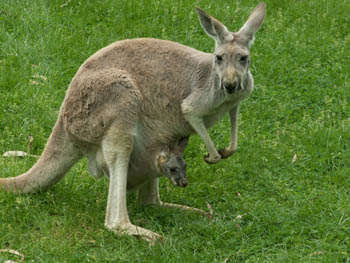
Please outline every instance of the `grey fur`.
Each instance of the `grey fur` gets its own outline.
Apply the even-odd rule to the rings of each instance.
[[[118,41],[98,51],[83,63],[72,81],[60,110],[58,120],[42,155],[37,163],[26,173],[17,177],[0,180],[0,187],[21,192],[32,192],[48,186],[58,181],[73,164],[83,156],[88,159],[90,172],[97,177],[106,172],[110,175],[110,181],[105,226],[112,231],[136,235],[152,240],[159,237],[156,233],[130,224],[126,204],[126,190],[141,187],[139,196],[146,203],[161,204],[158,191],[158,181],[154,175],[157,171],[154,158],[159,156],[163,147],[170,147],[170,152],[176,148],[180,139],[196,132],[203,140],[209,153],[205,160],[209,163],[214,163],[233,154],[237,150],[238,115],[240,101],[248,97],[253,89],[253,79],[249,69],[249,49],[253,41],[255,33],[261,25],[265,15],[265,4],[261,3],[253,11],[244,26],[236,33],[229,32],[225,26],[197,7],[198,14],[202,25],[207,34],[216,41],[215,54],[205,53],[171,41],[152,39],[137,39]],[[231,119],[231,143],[227,148],[217,151],[206,130],[223,117],[228,111]]]

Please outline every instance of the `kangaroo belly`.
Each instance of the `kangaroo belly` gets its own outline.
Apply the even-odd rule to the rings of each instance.
[[[131,161],[130,161],[129,165],[127,183],[127,190],[130,191],[136,190],[140,187],[147,181],[155,176],[155,175],[144,166],[139,164],[140,159],[136,161],[132,159],[136,157],[132,155]],[[109,177],[110,176],[108,168],[101,149],[93,149],[95,150],[86,151],[84,154],[88,161],[88,170],[91,176],[97,179],[99,179],[104,176]]]
[[[88,162],[88,170],[91,176],[96,177],[94,178],[98,179],[104,176],[109,176],[109,172],[105,161],[101,149],[96,149],[98,150],[93,150],[85,152],[85,157],[87,158]]]

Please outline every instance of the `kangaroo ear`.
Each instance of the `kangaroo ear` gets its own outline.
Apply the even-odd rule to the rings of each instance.
[[[248,19],[241,29],[239,31],[237,34],[244,39],[244,40],[248,46],[249,47],[253,44],[255,36],[255,34],[258,30],[262,24],[265,17],[266,11],[266,7],[265,3],[261,2],[261,3],[257,5],[253,11],[251,13]]]
[[[231,40],[234,38],[233,37],[224,25],[220,22],[206,13],[206,12],[201,9],[197,7],[196,6],[197,11],[200,21],[201,24],[206,33],[215,40],[217,44],[221,44],[226,40]]]

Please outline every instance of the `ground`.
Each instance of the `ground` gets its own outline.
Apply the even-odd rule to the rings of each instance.
[[[188,165],[189,186],[185,189],[173,187],[166,179],[161,181],[161,196],[164,201],[178,203],[205,209],[208,202],[214,211],[214,217],[212,221],[198,215],[175,210],[137,207],[134,193],[128,197],[130,217],[133,223],[162,234],[165,238],[165,243],[153,246],[134,238],[117,236],[103,228],[108,180],[96,181],[88,175],[86,162],[82,161],[72,169],[68,176],[48,192],[32,195],[16,195],[0,192],[0,249],[14,249],[25,255],[25,262],[350,262],[350,179],[350,91],[350,49],[350,2],[346,0],[333,1],[325,0],[266,0],[267,16],[252,48],[252,72],[255,78],[256,88],[250,98],[243,103],[241,108],[238,152],[233,157],[211,166],[204,163],[205,146],[197,135],[192,137],[185,154]],[[39,156],[55,122],[68,85],[80,65],[95,51],[116,40],[139,37],[154,37],[176,41],[210,53],[215,43],[203,33],[195,12],[195,6],[199,6],[226,24],[231,31],[238,30],[258,1],[211,1],[207,0],[195,1],[129,1],[99,0],[93,1],[1,0],[0,5],[0,73],[0,154],[13,149],[26,151],[30,134],[35,138],[30,152]],[[0,158],[0,176],[7,177],[23,173],[33,165],[35,158]],[[220,149],[229,142],[229,121],[227,117],[211,130],[213,140]],[[0,262],[19,257],[0,252]]]

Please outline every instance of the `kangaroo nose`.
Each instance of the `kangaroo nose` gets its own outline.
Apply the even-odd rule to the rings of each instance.
[[[235,90],[239,90],[240,89],[239,85],[240,86],[238,81],[233,81],[235,82],[229,82],[231,83],[224,82],[224,87],[229,94],[232,94]]]

